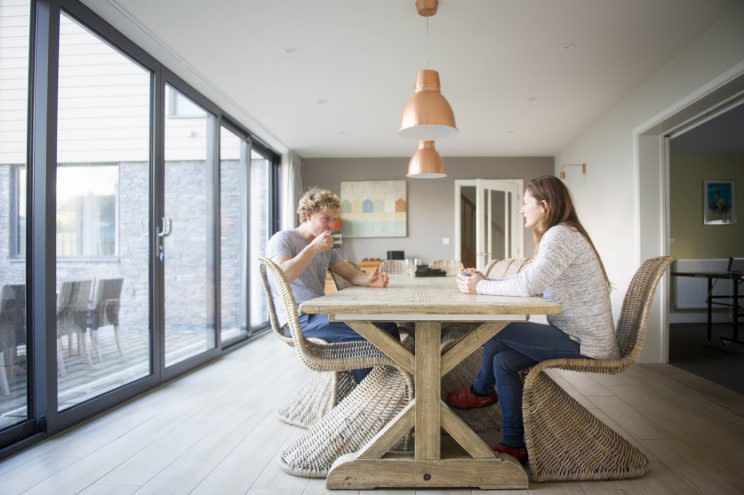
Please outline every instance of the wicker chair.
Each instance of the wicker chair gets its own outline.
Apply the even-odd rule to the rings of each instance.
[[[488,263],[482,272],[488,279],[501,278],[507,278],[518,274],[526,265],[530,260],[527,258],[506,258],[502,260],[494,260]]]
[[[306,477],[325,477],[332,463],[342,455],[356,451],[364,445],[391,419],[400,412],[413,397],[413,386],[411,376],[395,368],[391,359],[367,341],[331,343],[305,338],[299,322],[297,306],[292,292],[282,270],[269,259],[260,257],[260,271],[269,304],[272,328],[278,328],[272,294],[267,274],[271,275],[271,280],[289,318],[290,338],[281,332],[282,340],[290,339],[300,358],[310,369],[320,372],[345,372],[352,369],[376,367],[357,388],[359,393],[349,394],[350,386],[344,390],[347,399],[334,407],[340,400],[335,387],[325,386],[327,400],[313,400],[314,405],[325,405],[322,418],[316,412],[314,425],[280,453],[280,467],[290,474]]]
[[[648,460],[642,452],[602,422],[569,395],[546,374],[546,370],[553,368],[582,372],[617,374],[630,368],[637,359],[645,339],[649,312],[657,284],[675,258],[669,257],[657,257],[645,261],[634,276],[626,293],[617,329],[617,339],[621,357],[617,359],[555,359],[542,362],[533,367],[526,375],[522,405],[526,440],[532,476],[534,481],[624,479],[643,475],[647,471]]]
[[[445,271],[447,276],[453,276],[463,271],[463,265],[460,260],[450,259],[436,259],[431,262],[430,267],[432,269],[441,269]]]
[[[385,260],[380,264],[379,268],[380,272],[384,272],[388,274],[403,275],[408,275],[408,265],[406,260]]]
[[[278,408],[276,412],[279,419],[283,422],[304,428],[308,428],[314,424],[340,402],[355,386],[351,373],[347,370],[312,373],[311,378],[294,394],[288,403]],[[269,284],[265,266],[260,264],[260,274],[266,296],[271,326],[274,334],[287,345],[294,347],[294,340],[279,325],[276,309]],[[315,339],[316,343],[323,344],[323,340]]]

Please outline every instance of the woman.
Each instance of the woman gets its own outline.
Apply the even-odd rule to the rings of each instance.
[[[503,442],[493,447],[494,451],[511,455],[523,462],[527,461],[521,406],[523,390],[519,372],[541,361],[557,358],[615,358],[619,356],[609,297],[610,283],[600,258],[588,234],[578,219],[570,194],[564,183],[552,175],[529,180],[525,191],[521,213],[525,219],[525,226],[534,230],[537,254],[521,273],[511,279],[489,280],[471,267],[457,277],[458,288],[464,293],[510,296],[542,296],[547,300],[562,304],[562,314],[548,316],[549,325],[527,322],[510,324],[484,345],[480,371],[474,383],[448,394],[447,402],[455,408],[466,409],[488,406],[500,400],[504,419]]]

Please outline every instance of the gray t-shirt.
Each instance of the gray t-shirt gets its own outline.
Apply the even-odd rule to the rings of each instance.
[[[290,284],[298,307],[303,302],[324,295],[325,277],[329,267],[335,265],[340,259],[335,248],[315,255],[306,269],[294,280]],[[295,257],[308,245],[313,241],[304,239],[297,229],[278,231],[271,237],[266,248],[266,257],[271,258],[279,256]],[[276,305],[277,316],[279,321],[279,325],[283,326],[289,321],[281,305]],[[276,293],[273,285],[272,292]],[[275,297],[275,301],[280,300]]]

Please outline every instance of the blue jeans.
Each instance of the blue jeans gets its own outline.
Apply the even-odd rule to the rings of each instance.
[[[299,318],[303,334],[307,338],[319,338],[329,343],[362,341],[366,340],[346,324],[342,322],[330,322],[327,315],[323,314],[306,314],[302,313]],[[395,338],[399,340],[400,338],[397,326],[394,322],[378,322],[374,324]],[[360,383],[370,372],[371,368],[350,370],[355,382]]]
[[[486,395],[496,388],[503,415],[503,443],[512,447],[524,447],[524,428],[522,414],[522,384],[519,372],[542,361],[557,358],[580,358],[579,344],[555,326],[528,322],[511,323],[484,345],[481,367],[473,387],[475,393]]]

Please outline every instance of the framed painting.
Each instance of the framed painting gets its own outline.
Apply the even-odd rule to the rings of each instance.
[[[407,237],[407,206],[406,183],[405,179],[396,181],[357,181],[341,182],[340,190],[342,225],[342,233],[345,238],[380,237]]]
[[[735,206],[734,182],[721,180],[704,180],[704,224],[731,224],[736,223]]]

